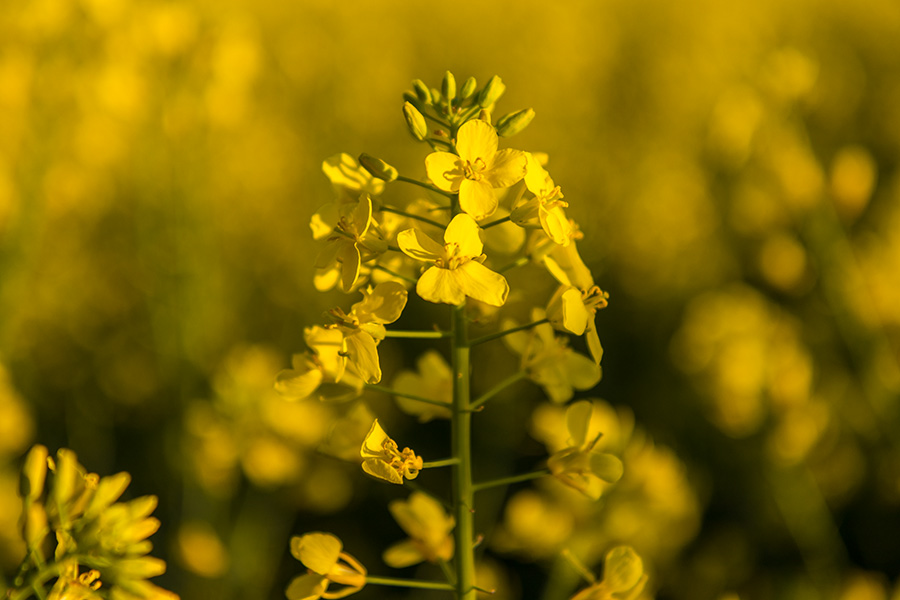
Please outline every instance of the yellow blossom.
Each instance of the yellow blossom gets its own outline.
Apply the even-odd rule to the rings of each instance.
[[[411,480],[416,478],[423,467],[423,459],[408,447],[400,451],[397,443],[387,435],[376,418],[361,446],[360,455],[363,459],[362,467],[365,472],[374,477],[396,484],[402,484],[404,477]]]
[[[499,139],[494,127],[483,120],[475,119],[463,124],[458,131],[456,145],[457,154],[439,151],[429,154],[426,158],[426,171],[429,178],[437,187],[444,191],[458,193],[460,208],[477,220],[490,216],[497,209],[498,201],[494,192],[495,188],[506,188],[521,180],[525,176],[526,159],[524,151],[510,149],[498,150]]]
[[[342,204],[337,208],[339,215],[331,233],[326,237],[326,244],[316,260],[316,268],[322,270],[331,270],[336,263],[340,265],[342,290],[349,293],[359,281],[361,264],[371,260],[386,251],[387,245],[372,215],[372,202],[369,194],[362,194],[355,204]]]
[[[569,406],[566,412],[566,418],[569,435],[569,446],[553,454],[548,460],[548,466],[553,476],[563,483],[581,492],[593,500],[599,499],[608,484],[614,483],[620,479],[623,473],[623,466],[621,461],[613,455],[597,452],[595,447],[602,434],[598,432],[592,439],[588,435],[588,430],[591,420],[592,406],[589,401],[579,401]]]
[[[435,563],[441,560],[447,561],[452,558],[454,550],[454,541],[451,533],[455,525],[455,519],[447,514],[443,506],[433,498],[420,492],[413,492],[407,500],[394,500],[389,505],[389,510],[403,530],[411,537],[393,545],[384,552],[383,557],[385,563],[394,568],[402,568],[414,565],[424,561]]]
[[[589,390],[601,379],[601,368],[591,359],[575,352],[569,347],[565,338],[555,336],[552,326],[548,323],[543,323],[532,328],[530,332],[519,331],[505,336],[504,341],[511,349],[522,356],[521,367],[527,372],[530,379],[544,388],[551,400],[556,403],[563,403],[572,398],[575,390]],[[546,317],[541,309],[534,309],[532,315],[533,321],[539,321]],[[511,320],[503,322],[503,329],[511,329],[518,325]]]
[[[596,330],[595,317],[597,310],[604,308],[608,305],[608,294],[595,285],[583,291],[573,286],[563,285],[557,291],[549,302],[547,312],[551,324],[555,329],[585,336],[590,353],[595,362],[599,365],[603,354],[603,349]]]
[[[643,570],[643,562],[631,547],[625,546],[618,546],[608,552],[604,561],[604,575],[601,581],[595,582],[591,573],[585,573],[590,577],[592,585],[573,596],[570,600],[634,600],[639,597],[646,584],[648,577]]]
[[[489,269],[482,264],[485,258],[479,227],[471,215],[459,214],[450,222],[444,233],[444,245],[440,244],[417,229],[408,229],[398,235],[398,244],[403,252],[414,259],[432,264],[418,280],[416,290],[420,297],[431,302],[463,305],[467,296],[493,306],[503,306],[509,291],[508,283],[503,276]]]
[[[394,380],[393,389],[398,392],[415,395],[428,399],[445,403],[447,407],[425,403],[399,396],[394,396],[399,408],[408,414],[418,416],[419,421],[423,423],[436,418],[451,418],[450,406],[452,402],[452,370],[440,353],[434,350],[428,350],[419,357],[417,361],[418,374],[408,370],[401,371]]]
[[[289,585],[285,593],[289,600],[316,600],[324,598],[329,600],[343,598],[362,589],[366,582],[366,569],[353,557],[342,550],[342,542],[331,533],[313,532],[291,539],[291,553],[308,569],[308,573],[295,578]],[[333,591],[327,591],[332,582],[345,587]]]
[[[526,174],[524,178],[526,187],[535,197],[518,203],[509,216],[513,222],[523,227],[530,226],[536,222],[550,239],[558,245],[566,246],[570,243],[572,227],[563,209],[569,205],[562,200],[563,195],[559,186],[555,185],[549,174],[539,163],[531,153],[526,153],[527,159]]]

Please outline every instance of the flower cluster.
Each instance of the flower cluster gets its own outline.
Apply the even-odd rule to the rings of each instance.
[[[53,459],[45,447],[37,444],[28,454],[21,476],[21,494],[23,501],[21,529],[29,551],[15,582],[16,588],[28,594],[33,591],[40,597],[46,596],[43,586],[56,577],[49,597],[61,600],[68,598],[88,599],[109,597],[115,600],[154,600],[177,599],[177,595],[156,586],[146,580],[166,572],[163,560],[148,556],[153,545],[147,538],[157,531],[161,522],[150,516],[157,504],[156,496],[144,496],[125,502],[118,501],[130,482],[130,475],[125,472],[102,478],[85,470],[71,450],[61,448]],[[56,540],[52,554],[45,551],[50,540]],[[101,587],[110,594],[97,592]]]

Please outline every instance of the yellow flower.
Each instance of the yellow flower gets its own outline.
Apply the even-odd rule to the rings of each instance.
[[[294,400],[301,400],[309,397],[318,392],[318,398],[339,401],[348,400],[358,395],[364,386],[365,380],[359,375],[362,371],[349,358],[351,354],[343,332],[334,326],[328,327],[314,326],[305,329],[305,339],[312,352],[296,354],[292,357],[292,369],[284,369],[276,375],[275,388],[282,396]],[[327,384],[340,384],[339,386]]]
[[[623,473],[623,466],[621,461],[613,455],[595,451],[595,447],[602,434],[598,432],[593,438],[588,438],[588,431],[591,420],[592,404],[587,401],[579,401],[569,406],[566,412],[566,418],[569,435],[569,446],[553,454],[548,460],[548,466],[553,476],[565,484],[581,492],[593,500],[599,499],[608,484],[614,483],[620,479]]]
[[[374,258],[387,250],[387,246],[372,215],[372,201],[368,194],[362,194],[355,204],[343,204],[338,208],[339,216],[335,225],[316,261],[316,268],[322,270],[331,270],[336,263],[340,265],[342,290],[349,293],[359,280],[361,264]]]
[[[563,209],[569,205],[562,200],[563,196],[560,187],[555,185],[549,174],[538,162],[531,153],[526,153],[527,159],[526,174],[524,178],[527,189],[534,194],[533,198],[520,203],[512,210],[510,217],[513,222],[523,227],[530,226],[536,221],[547,236],[557,244],[565,246],[571,242],[572,227]]]
[[[575,352],[568,346],[566,339],[554,335],[553,327],[547,322],[534,327],[529,333],[522,331],[510,334],[503,338],[506,344],[514,351],[522,355],[521,367],[534,382],[543,387],[552,401],[556,403],[563,403],[571,399],[575,390],[589,390],[601,379],[601,368],[591,359]],[[532,315],[534,322],[545,318],[545,313],[539,309],[534,309]],[[503,323],[503,330],[518,326],[515,322],[508,320]]]
[[[384,190],[385,182],[380,179],[374,177],[365,169],[350,154],[340,153],[325,160],[322,165],[323,171],[332,183],[339,200],[342,196],[354,200],[362,193],[366,193],[372,196],[379,196]]]
[[[597,310],[604,308],[608,305],[608,294],[596,286],[583,290],[564,284],[557,291],[549,302],[547,312],[551,324],[555,329],[585,336],[590,353],[596,364],[600,363],[603,353],[603,349],[596,330],[595,317]]]
[[[408,294],[404,286],[397,282],[387,281],[377,284],[374,289],[370,286],[359,290],[364,299],[352,305],[350,313],[344,313],[342,309],[336,308],[329,312],[343,329],[361,329],[378,341],[384,340],[385,334],[384,325],[392,323],[398,319],[406,305]]]
[[[365,472],[377,478],[396,484],[402,484],[404,477],[411,480],[416,478],[423,467],[423,459],[408,447],[400,451],[397,443],[387,435],[376,418],[361,446],[360,455],[363,459],[362,467]]]
[[[328,533],[315,532],[291,539],[291,553],[308,569],[308,573],[295,578],[289,585],[285,593],[289,600],[300,600],[337,599],[345,597],[362,589],[366,582],[366,570],[354,557],[342,551],[342,543],[337,537]],[[344,586],[336,591],[327,591],[332,582]]]
[[[498,201],[493,189],[510,187],[525,176],[526,161],[525,152],[511,149],[498,150],[498,136],[494,127],[483,120],[476,119],[467,122],[459,128],[456,145],[457,154],[446,152],[433,152],[426,157],[426,171],[429,178],[437,187],[444,191],[458,193],[460,208],[477,220],[490,216],[497,209]]]
[[[452,370],[440,353],[434,350],[428,350],[417,359],[417,367],[418,373],[406,370],[401,371],[394,380],[393,389],[398,392],[416,395],[428,399],[446,403],[447,407],[437,406],[398,396],[394,396],[399,408],[408,414],[418,416],[419,421],[423,423],[436,418],[451,419],[450,406],[452,402]]]
[[[485,258],[479,227],[471,215],[459,214],[450,222],[444,233],[444,245],[440,244],[417,229],[408,229],[398,235],[398,244],[403,252],[415,260],[433,263],[418,280],[416,290],[420,297],[431,302],[463,305],[467,296],[493,306],[503,306],[509,291],[508,283],[503,276],[485,267],[482,263]]]
[[[634,600],[639,597],[646,584],[648,577],[643,571],[643,564],[641,559],[630,546],[618,546],[607,552],[604,563],[604,578],[599,582],[594,582],[593,576],[588,573],[591,577],[592,585],[573,596],[570,600]]]
[[[441,560],[447,561],[452,558],[454,551],[454,541],[451,533],[455,525],[455,519],[447,514],[440,503],[428,495],[414,491],[407,500],[394,500],[389,505],[389,510],[403,530],[411,537],[393,545],[384,552],[383,557],[385,563],[394,568],[402,568],[414,565],[424,561],[435,563]]]

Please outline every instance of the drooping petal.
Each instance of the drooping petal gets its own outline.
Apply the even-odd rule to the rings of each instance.
[[[321,575],[327,575],[338,561],[342,548],[342,543],[338,538],[331,534],[319,532],[315,532],[291,538],[291,554],[310,570]]]
[[[357,314],[361,322],[373,322],[383,324],[391,324],[400,317],[408,299],[408,292],[402,284],[394,281],[387,281],[378,284],[371,293],[366,295],[363,301],[354,305],[351,310]]]
[[[485,177],[494,188],[506,188],[522,180],[526,172],[526,160],[525,153],[521,151],[512,149],[504,149],[495,154],[492,166],[484,173]]]
[[[350,292],[358,280],[360,274],[361,258],[359,249],[355,243],[343,243],[339,249],[336,258],[341,265],[341,287],[344,292]]]
[[[571,225],[566,216],[562,207],[556,206],[548,210],[542,206],[539,212],[539,219],[543,230],[557,245],[566,246],[570,243]]]
[[[360,456],[364,459],[377,458],[382,456],[384,442],[390,438],[379,424],[376,418],[370,428],[366,436],[360,449]]]
[[[350,224],[348,233],[355,233],[362,238],[372,221],[372,203],[368,194],[362,194],[351,212],[348,220]]]
[[[288,600],[318,600],[325,592],[328,585],[328,580],[324,577],[315,573],[308,573],[293,579],[289,585],[285,592]]]
[[[591,316],[584,304],[581,293],[577,288],[571,287],[566,290],[561,296],[562,314],[562,324],[565,330],[577,335],[582,335],[585,331],[588,321]]]
[[[459,255],[465,257],[475,257],[481,255],[483,250],[483,244],[480,235],[481,229],[473,218],[466,214],[458,214],[451,220],[446,229],[444,235],[444,239],[445,243],[454,243],[458,245],[459,249]]]
[[[348,361],[348,368],[354,371],[367,383],[378,383],[382,376],[376,344],[373,338],[364,331],[360,330],[345,339],[347,345]]]
[[[590,354],[595,363],[599,366],[603,355],[603,350],[596,328],[593,318],[590,318],[587,324],[587,329],[585,335]]]
[[[391,546],[383,553],[382,558],[387,565],[393,568],[403,568],[415,565],[423,562],[425,558],[417,546],[416,542],[410,538],[397,543]]]
[[[363,462],[362,467],[363,471],[372,476],[392,483],[402,485],[403,479],[400,473],[381,459],[368,459]]]
[[[567,353],[565,359],[565,369],[569,381],[574,388],[580,390],[587,390],[591,388],[600,381],[602,374],[600,367],[590,358],[572,351]]]
[[[464,294],[492,306],[502,306],[506,301],[509,291],[509,286],[506,278],[475,261],[469,261],[455,270],[457,284]]]
[[[300,400],[308,397],[317,389],[323,378],[323,373],[306,354],[295,355],[293,369],[284,369],[276,375],[275,388],[278,393],[291,400]],[[295,357],[301,357],[300,361]]]
[[[526,186],[529,191],[538,196],[542,195],[547,191],[553,189],[553,182],[548,173],[531,153],[526,153],[526,171],[524,177]]]
[[[432,266],[422,274],[417,282],[416,289],[419,296],[425,300],[436,303],[445,303],[455,305],[460,305],[464,303],[466,294],[462,290],[459,280],[461,269],[450,270]],[[470,262],[465,264],[479,264]]]
[[[492,160],[497,151],[499,139],[494,127],[482,119],[473,119],[462,125],[458,130],[456,148],[462,160],[473,163],[479,158],[486,162]]]
[[[428,262],[434,262],[443,256],[445,247],[420,230],[413,228],[402,231],[398,234],[397,239],[398,245],[405,254],[416,260]]]
[[[459,187],[459,200],[460,208],[466,213],[478,220],[484,219],[494,213],[498,207],[499,203],[493,187],[487,180],[481,180],[463,179]]]
[[[310,348],[315,353],[324,374],[334,381],[338,381],[343,373],[347,360],[340,354],[346,351],[343,334],[338,329],[314,326],[304,329],[305,341]]]
[[[590,454],[590,468],[592,473],[597,477],[608,483],[614,483],[621,479],[624,472],[623,464],[621,460],[612,454],[594,452]]]
[[[429,179],[435,186],[444,191],[451,192],[456,192],[459,188],[459,184],[464,178],[463,164],[460,160],[460,157],[451,153],[438,151],[430,154],[425,158],[426,173]]]
[[[585,444],[590,423],[593,408],[591,402],[582,400],[574,403],[569,406],[566,411],[566,418],[567,426],[570,436],[570,442],[572,446],[579,447]]]

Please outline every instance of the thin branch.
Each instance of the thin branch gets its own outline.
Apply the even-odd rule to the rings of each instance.
[[[545,468],[536,471],[508,477],[473,484],[474,490],[479,491],[486,489],[527,481],[543,477],[549,475],[550,471]]]
[[[446,408],[451,408],[448,403],[426,398],[423,397],[396,391],[389,388],[374,384],[370,384],[366,383],[365,388],[369,390],[377,391],[391,395]]]
[[[493,397],[520,380],[525,379],[528,375],[527,371],[521,370],[500,382],[488,391],[472,402],[471,407],[472,409],[476,409],[480,407]]]
[[[442,229],[446,226],[442,224],[430,219],[402,210],[387,206],[382,206],[381,210],[384,212],[388,212],[396,214],[420,221]]]
[[[475,339],[471,341],[471,345],[477,345],[503,337],[512,333],[532,328],[541,324],[549,322],[548,317],[534,322],[491,334],[486,335]]]

